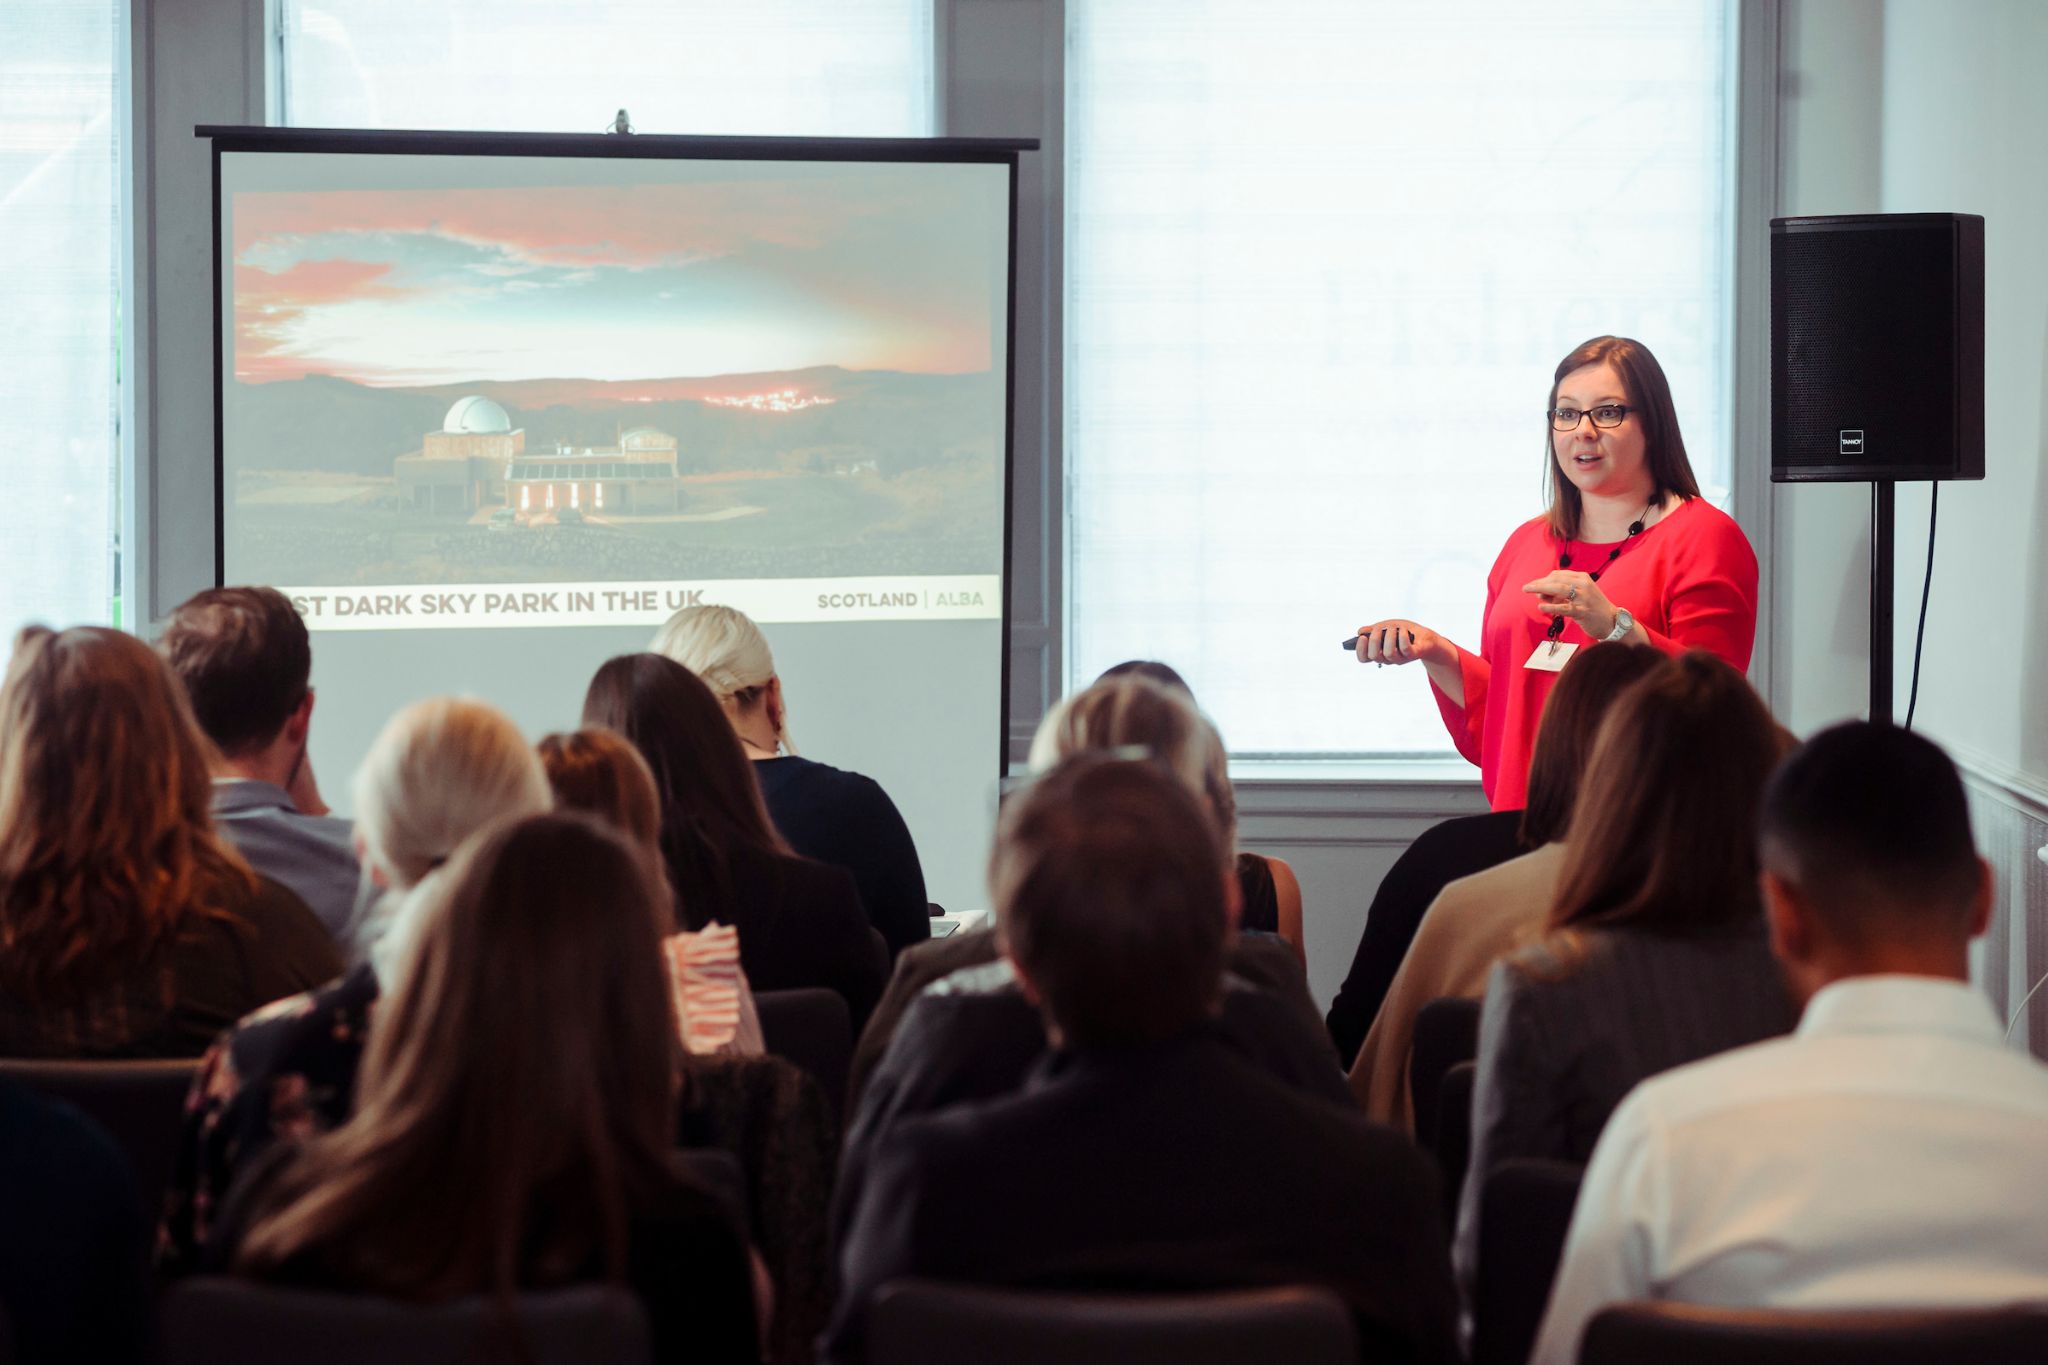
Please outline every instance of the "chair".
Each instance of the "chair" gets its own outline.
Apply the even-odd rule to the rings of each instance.
[[[1467,1061],[1453,1066],[1444,1074],[1439,1089],[1436,1127],[1428,1142],[1428,1148],[1437,1159],[1443,1175],[1442,1187],[1449,1225],[1455,1230],[1464,1182],[1469,1164],[1472,1138],[1471,1114],[1477,1062]]]
[[[834,1115],[844,1115],[853,1047],[850,1014],[842,997],[830,990],[813,988],[757,992],[755,1000],[766,1050],[809,1072],[819,1082]]]
[[[1476,1058],[1481,1001],[1446,996],[1426,1003],[1416,1015],[1409,1061],[1409,1076],[1416,1135],[1426,1143],[1437,1130],[1438,1091],[1444,1074],[1457,1064]]]
[[[1602,1310],[1587,1327],[1578,1358],[1581,1365],[1630,1365],[1647,1360],[1662,1365],[2038,1365],[2048,1358],[2048,1310],[2037,1308],[1848,1311],[1723,1309],[1671,1303],[1629,1303]]]
[[[436,1305],[413,1305],[368,1295],[286,1289],[204,1276],[172,1286],[161,1303],[158,1340],[161,1365],[271,1365],[287,1359],[297,1365],[435,1365],[458,1361],[468,1365],[652,1365],[649,1329],[641,1304],[625,1289],[589,1286],[517,1296],[517,1332],[508,1331],[499,1303],[483,1295]]]
[[[1486,1174],[1481,1187],[1474,1292],[1474,1335],[1471,1354],[1472,1365],[1524,1365],[1532,1348],[1555,1279],[1584,1169],[1572,1163],[1517,1158],[1502,1162]]]
[[[0,1074],[45,1097],[69,1103],[103,1126],[133,1165],[144,1205],[153,1219],[162,1205],[174,1172],[185,1101],[197,1068],[196,1059],[125,1061],[0,1060]]]
[[[1350,1312],[1332,1293],[1316,1288],[1294,1287],[1183,1294],[1064,1293],[1000,1289],[906,1280],[883,1286],[870,1310],[868,1360],[877,1365],[1167,1365],[1359,1365],[1359,1344]]]

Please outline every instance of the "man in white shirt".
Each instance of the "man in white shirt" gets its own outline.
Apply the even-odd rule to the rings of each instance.
[[[2040,1171],[2048,1140],[2048,1068],[2004,1044],[2001,1020],[1968,981],[1967,945],[1989,922],[1991,870],[1974,852],[1963,789],[1954,767],[1935,745],[1901,730],[1859,722],[1825,731],[1795,753],[1771,780],[1761,823],[1762,882],[1774,948],[1805,1014],[1794,1035],[1730,1052],[1643,1082],[1610,1119],[1590,1162],[1533,1360],[1539,1365],[1572,1365],[1590,1318],[1617,1301],[1664,1299],[1719,1306],[1834,1309],[2001,1305],[2048,1300],[2048,1185]]]
[[[157,648],[184,686],[200,727],[216,747],[212,810],[219,831],[258,872],[282,884],[302,898],[346,950],[351,948],[366,899],[349,822],[331,815],[318,790],[306,749],[313,703],[309,636],[288,598],[269,587],[227,587],[203,591],[179,606],[168,623]]]

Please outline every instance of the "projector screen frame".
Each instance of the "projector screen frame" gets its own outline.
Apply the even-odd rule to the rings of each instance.
[[[1008,199],[1001,534],[1002,546],[997,777],[1000,783],[1010,766],[1012,572],[1014,527],[1019,186],[1018,154],[1040,150],[1037,138],[841,138],[715,136],[297,128],[203,124],[195,127],[195,136],[210,142],[213,344],[214,490],[213,585],[225,587],[226,521],[224,343],[221,159],[224,152],[715,160],[883,162],[998,164],[1008,167]]]

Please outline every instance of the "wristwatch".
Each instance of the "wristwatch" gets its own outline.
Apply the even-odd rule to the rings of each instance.
[[[1618,642],[1629,636],[1635,628],[1635,620],[1626,608],[1617,608],[1615,624],[1610,633],[1603,637],[1601,642]]]

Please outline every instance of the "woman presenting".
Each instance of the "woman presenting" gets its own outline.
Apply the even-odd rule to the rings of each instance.
[[[1755,632],[1759,570],[1754,552],[1737,523],[1702,498],[1687,458],[1666,377],[1650,350],[1631,339],[1603,335],[1580,345],[1557,366],[1547,411],[1550,510],[1513,531],[1489,574],[1480,648],[1475,654],[1416,622],[1392,617],[1361,628],[1354,647],[1361,663],[1422,663],[1457,750],[1481,768],[1483,790],[1495,810],[1523,806],[1529,762],[1542,704],[1565,661],[1579,648],[1618,642],[1652,645],[1671,654],[1703,647],[1741,671],[1748,668]]]

